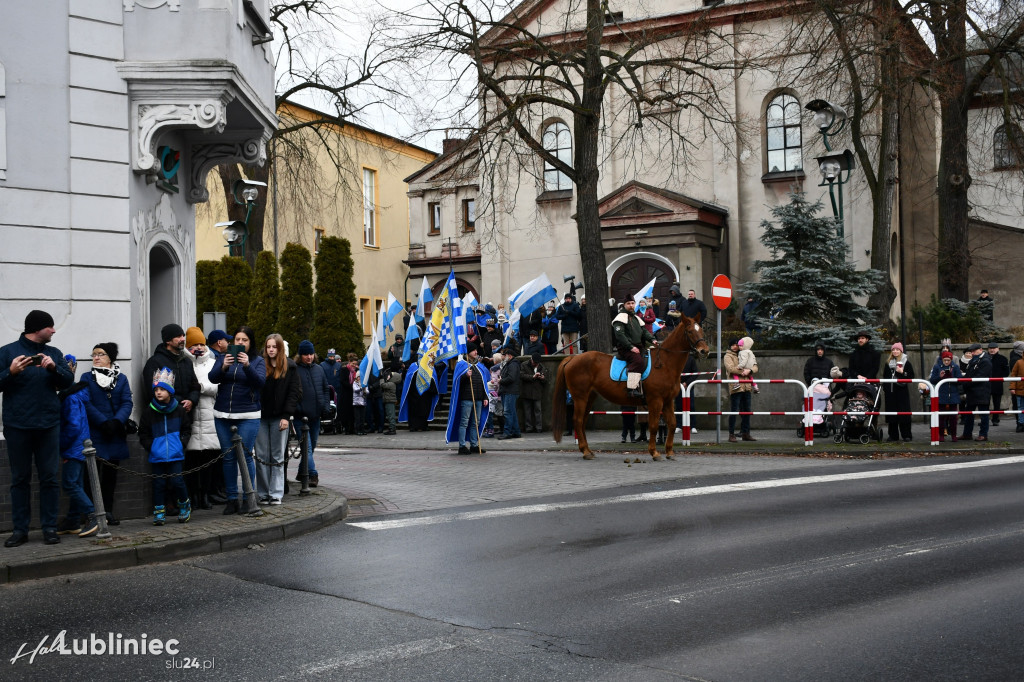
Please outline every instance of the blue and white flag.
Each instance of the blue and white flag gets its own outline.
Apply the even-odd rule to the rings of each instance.
[[[665,324],[663,320],[656,318],[652,323],[652,333],[657,333],[660,329],[664,328]]]
[[[454,333],[455,345],[458,355],[465,355],[467,352],[467,330],[465,309],[463,301],[459,295],[456,281],[454,275],[454,271],[450,273],[446,286],[449,292],[449,297],[452,303],[452,317],[454,328]]]
[[[422,322],[425,318],[426,303],[432,302],[433,298],[431,289],[426,276],[423,277],[415,311],[415,319]]]
[[[439,294],[432,310],[425,337],[422,343],[416,380],[418,391],[422,394],[426,391],[433,376],[435,364],[459,355],[456,339],[456,324],[454,302],[457,301],[461,309],[461,300],[458,296],[454,280],[454,273],[451,273],[448,281]],[[451,293],[455,289],[454,301],[453,302]],[[463,339],[466,334],[463,328]]]
[[[540,276],[524,285],[519,289],[508,299],[510,310],[519,312],[520,316],[528,316],[536,309],[544,307],[547,302],[557,298],[557,292],[550,282],[546,274],[541,274]]]
[[[404,313],[404,307],[390,291],[387,300],[385,318],[388,330],[392,332],[394,331],[394,320],[399,318]]]
[[[377,376],[383,367],[383,363],[377,339],[378,330],[373,327],[373,333],[370,344],[364,357],[359,366],[361,379],[364,386],[366,385],[371,371],[374,376]]]
[[[464,314],[464,318],[468,324],[468,322],[477,322],[476,315],[476,308],[478,307],[479,303],[474,295],[471,291],[467,291],[466,295],[462,299],[462,307]]]
[[[653,297],[654,286],[658,277],[655,277],[634,295],[634,301],[638,306],[641,298],[645,298],[649,299]]]
[[[381,350],[386,348],[387,325],[386,308],[383,304],[378,313],[377,327],[375,337]]]
[[[406,332],[406,337],[402,353],[401,359],[403,363],[408,363],[411,358],[411,343],[413,339],[420,339],[420,329],[414,320],[410,320],[410,324]]]

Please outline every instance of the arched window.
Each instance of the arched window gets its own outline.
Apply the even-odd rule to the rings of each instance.
[[[572,167],[572,138],[568,126],[560,120],[549,125],[543,132],[542,141],[544,149],[553,155],[568,166]],[[572,182],[566,174],[558,170],[552,165],[545,161],[544,166],[544,191],[572,190]]]
[[[801,110],[799,101],[793,96],[788,94],[781,94],[773,99],[768,105],[766,113],[767,165],[769,173],[802,170]]]
[[[1024,137],[1020,128],[1013,124],[1007,124],[997,128],[993,137],[993,148],[994,160],[993,165],[995,169],[1017,168],[1022,165],[1021,160],[1024,156]]]

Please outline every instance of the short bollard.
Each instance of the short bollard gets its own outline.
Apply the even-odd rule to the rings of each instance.
[[[98,531],[95,537],[100,538],[110,538],[111,534],[108,529],[97,468],[96,459],[96,451],[90,438],[83,442],[84,448],[83,452],[89,476],[94,508],[95,517],[98,525]]]
[[[241,474],[243,493],[244,497],[241,506],[241,513],[253,516],[263,516],[263,511],[259,508],[256,495],[249,472],[242,443],[242,439],[236,426],[232,426],[232,446],[235,452],[237,464]]]
[[[309,481],[308,460],[310,443],[308,417],[303,417],[303,423],[300,434],[300,441],[301,445],[298,478],[301,484],[300,495],[309,495],[311,492],[309,486]]]

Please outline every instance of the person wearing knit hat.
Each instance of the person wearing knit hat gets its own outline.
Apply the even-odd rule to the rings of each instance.
[[[309,430],[308,435],[308,465],[309,485],[316,488],[319,480],[314,455],[320,433],[321,415],[330,403],[330,387],[323,367],[316,362],[315,348],[313,343],[308,339],[300,342],[298,346],[298,354],[295,359],[297,372],[302,386],[301,400],[295,415],[296,423],[301,425],[303,417],[307,418]],[[381,423],[383,418],[383,405],[378,393],[376,400],[380,405]]]
[[[895,342],[892,346],[884,377],[888,379],[913,379],[915,375],[913,367],[903,350],[903,343]],[[885,407],[887,412],[909,412],[913,410],[910,398],[909,384],[900,383],[884,383],[882,387],[885,395]],[[887,415],[885,419],[888,429],[888,442],[895,442],[901,439],[908,442],[912,440],[911,425],[911,415]]]
[[[39,332],[40,330],[53,329],[55,325],[53,318],[49,313],[41,310],[32,310],[26,317],[23,331],[27,334]]]
[[[89,391],[89,406],[87,410],[90,436],[98,458],[116,464],[128,458],[127,427],[133,408],[132,392],[127,378],[116,363],[119,347],[115,342],[95,343],[91,354],[92,370],[82,376],[82,381],[87,384]],[[108,466],[100,466],[97,471],[108,525],[118,525],[119,521],[113,515],[118,469]],[[87,483],[83,488],[91,498],[91,485]]]
[[[60,436],[61,402],[56,392],[74,385],[74,376],[59,349],[48,345],[55,331],[52,317],[44,311],[32,310],[25,319],[25,331],[18,340],[0,348],[0,372],[2,376],[2,414],[8,459],[11,469],[11,484],[10,489],[12,534],[5,542],[5,547],[15,547],[27,541],[31,512],[30,507],[33,463],[39,482],[39,519],[46,544],[60,543],[57,527],[60,492]]]
[[[214,350],[217,354],[223,354],[226,350],[232,339],[223,330],[215,329],[207,337],[206,343],[210,349]]]
[[[934,386],[944,379],[957,379],[963,376],[959,366],[953,360],[953,352],[944,349],[940,354],[940,360],[933,366],[929,380]],[[951,382],[938,386],[939,412],[953,412],[958,410],[960,399],[958,383]],[[957,414],[940,414],[939,419],[940,432],[939,441],[944,442],[948,434],[954,443],[958,440],[957,429]]]
[[[152,379],[160,368],[167,367],[173,371],[175,396],[186,412],[190,412],[199,400],[200,394],[200,386],[195,374],[191,358],[186,352],[186,331],[177,323],[169,323],[160,329],[161,342],[142,366],[140,389],[144,395],[143,402],[148,401],[152,396]]]
[[[206,338],[201,329],[197,327],[189,327],[185,333],[185,347],[190,348],[197,345],[206,345]]]

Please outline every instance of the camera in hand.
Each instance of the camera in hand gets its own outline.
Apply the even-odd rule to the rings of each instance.
[[[34,366],[41,366],[43,359],[43,354],[38,354],[31,357],[31,364]]]

